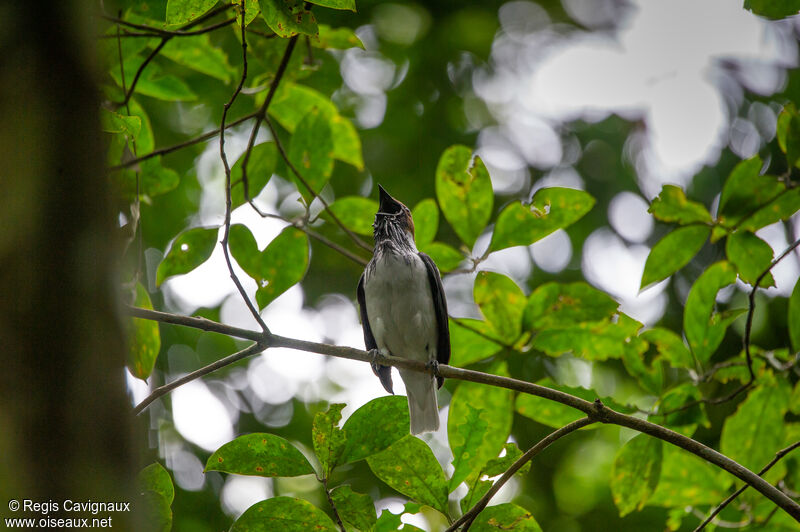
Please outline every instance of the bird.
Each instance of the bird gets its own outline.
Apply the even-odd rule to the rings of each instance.
[[[448,364],[450,357],[450,339],[446,301],[439,270],[431,258],[417,249],[414,236],[414,225],[410,210],[405,205],[388,194],[379,184],[379,207],[373,223],[374,237],[373,254],[358,282],[357,293],[365,345],[373,357],[372,368],[387,392],[393,394],[391,367],[378,364],[375,360],[378,353],[422,361],[430,367],[430,373],[398,369],[406,388],[411,430],[414,435],[439,429],[437,392],[444,380],[438,372],[438,364]]]

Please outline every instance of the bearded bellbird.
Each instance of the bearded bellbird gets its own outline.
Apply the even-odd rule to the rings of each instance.
[[[415,244],[413,220],[409,209],[391,196],[379,185],[380,205],[373,224],[375,245],[373,255],[358,283],[357,294],[366,348],[371,351],[426,362],[435,370],[439,363],[447,364],[450,357],[450,341],[446,301],[439,272],[432,258],[418,251]],[[399,373],[406,387],[409,409],[411,434],[438,430],[439,422],[436,389],[442,386],[443,378],[437,375],[400,369]],[[391,367],[373,363],[373,370],[387,391],[393,394]]]

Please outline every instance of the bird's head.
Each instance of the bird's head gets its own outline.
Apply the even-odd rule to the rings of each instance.
[[[409,242],[413,244],[414,240],[414,225],[410,210],[401,202],[392,197],[382,186],[378,185],[379,191],[379,208],[373,224],[375,241],[379,242],[387,240]]]

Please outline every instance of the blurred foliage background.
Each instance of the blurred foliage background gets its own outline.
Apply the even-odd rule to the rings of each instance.
[[[668,231],[661,223],[641,234],[635,230],[641,216],[611,220],[611,204],[626,192],[637,195],[631,206],[643,210],[664,182],[674,179],[686,186],[689,197],[711,207],[732,167],[741,159],[758,154],[779,174],[782,157],[774,139],[774,122],[784,102],[797,101],[800,91],[795,21],[784,21],[780,32],[788,41],[787,63],[768,65],[781,72],[775,90],[758,89],[753,79],[763,72],[745,60],[723,58],[707,67],[724,101],[728,121],[718,151],[684,175],[661,175],[646,163],[646,113],[588,113],[516,130],[508,124],[530,112],[505,92],[524,92],[520,81],[501,76],[527,61],[535,66],[550,51],[574,37],[612,39],[632,22],[640,6],[621,0],[513,2],[474,0],[419,2],[361,0],[356,13],[314,8],[319,23],[354,29],[366,49],[320,50],[299,42],[285,77],[326,94],[356,126],[363,146],[364,169],[337,162],[326,194],[331,198],[357,195],[374,197],[378,182],[410,207],[434,195],[434,173],[440,156],[451,144],[474,146],[487,163],[496,192],[493,217],[512,201],[529,199],[538,183],[578,185],[598,200],[592,211],[540,252],[560,257],[555,263],[536,259],[535,249],[500,254],[480,267],[510,272],[527,294],[545,282],[589,280],[587,260],[604,259],[587,255],[586,240],[599,229],[609,236],[607,254],[627,250],[640,257]],[[303,478],[243,481],[201,471],[218,438],[268,430],[311,450],[311,418],[336,397],[348,397],[346,383],[329,375],[339,367],[324,359],[314,365],[314,382],[285,386],[274,380],[261,385],[288,390],[282,399],[267,400],[252,391],[254,361],[244,361],[209,376],[192,413],[184,404],[181,423],[175,414],[177,395],[155,404],[141,416],[149,444],[141,463],[162,460],[174,477],[173,529],[181,532],[225,529],[241,511],[269,494],[297,495],[325,508],[325,497],[317,483]],[[141,205],[142,240],[128,246],[128,271],[143,267],[154,307],[249,326],[223,269],[214,270],[222,289],[201,282],[155,290],[155,271],[174,237],[189,227],[220,225],[224,211],[224,191],[216,139],[167,153],[156,163],[158,178],[175,184],[166,194],[147,194]],[[616,451],[632,434],[611,425],[576,434],[546,451],[529,473],[502,494],[532,512],[545,531],[661,530],[669,519],[682,530],[692,530],[699,519],[652,505],[621,518],[613,502],[608,480]],[[215,128],[240,72],[241,52],[234,25],[207,35],[211,46],[224,52],[218,77],[205,75],[163,55],[153,61],[159,75],[173,76],[183,84],[171,85],[182,101],[138,93],[131,105],[143,108],[154,131],[150,149],[176,144]],[[317,340],[341,342],[336,326],[353,330],[355,287],[362,268],[312,238],[311,262],[295,312],[318,329]],[[640,401],[646,394],[616,360],[586,364],[566,356],[549,360],[539,353],[503,350],[493,360],[506,360],[511,375],[531,382],[553,374],[574,385],[589,371],[594,389],[607,391],[614,399]],[[215,334],[161,325],[161,351],[150,384],[158,384],[236,351],[242,344]],[[723,243],[707,247],[651,299],[637,300],[638,280],[628,308],[639,310],[643,322],[681,331],[685,295],[701,271],[724,256]],[[232,107],[231,120],[255,111],[282,54],[286,40],[263,37],[271,31],[260,19],[251,24],[248,90]],[[787,288],[779,294],[759,295],[753,335],[755,343],[767,350],[787,345]],[[362,461],[336,474],[344,481],[398,511],[396,494],[375,479]],[[286,167],[279,162],[265,201],[287,218],[299,214],[296,189],[288,181]],[[473,274],[454,274],[444,279],[453,316],[479,317],[472,299]],[[163,20],[168,3],[149,0],[104,3],[105,14],[132,20]],[[704,409],[709,422],[700,425],[693,437],[716,447],[724,419],[736,409],[737,401]],[[510,436],[525,450],[552,429],[515,413]],[[111,174],[120,191],[121,232],[129,231],[132,172]],[[203,425],[219,417],[230,420],[226,431],[206,438],[184,427]],[[729,329],[719,352],[729,355],[740,351],[742,326]],[[322,223],[315,230],[350,250],[354,247],[333,224]],[[230,130],[229,149],[242,152],[250,122]],[[100,51],[107,68],[119,52],[115,38],[100,39]],[[436,239],[459,249],[459,239],[442,219]],[[798,237],[797,219],[781,225],[787,244]],[[743,305],[746,295],[744,284],[726,294],[727,301]],[[153,50],[158,39],[125,39],[124,44]],[[283,364],[302,366],[310,359],[286,351]],[[449,459],[442,440],[430,443],[442,463]],[[606,256],[609,277],[629,275]],[[106,78],[105,97],[118,101],[120,92]],[[445,383],[444,405],[458,383]],[[479,257],[488,242],[480,240],[471,254]],[[141,399],[141,386],[128,379],[133,395]],[[714,19],[702,19],[710,34],[716,30]],[[749,124],[747,143],[735,130]],[[191,290],[220,294],[190,298]],[[443,523],[434,516],[427,526],[435,530]],[[797,479],[797,461],[786,460]],[[349,345],[363,347],[356,332]]]

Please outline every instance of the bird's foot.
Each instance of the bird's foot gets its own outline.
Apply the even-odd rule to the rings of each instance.
[[[378,356],[381,352],[377,349],[370,349],[368,352],[369,356],[371,357],[370,364],[373,371],[376,375],[379,375],[379,371],[381,366],[377,361]]]
[[[426,363],[426,367],[437,379],[441,379],[442,377],[439,371],[439,364],[438,360],[434,359]]]

